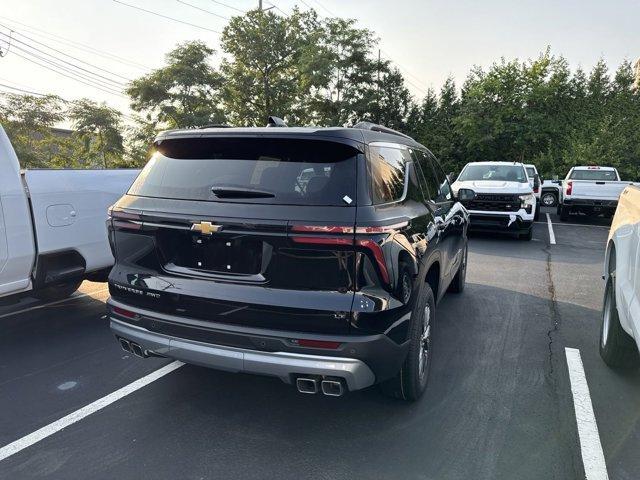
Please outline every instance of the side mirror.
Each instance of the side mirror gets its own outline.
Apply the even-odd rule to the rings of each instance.
[[[458,190],[457,197],[458,201],[462,202],[466,202],[474,200],[476,196],[476,194],[474,190],[463,188],[462,188]]]
[[[540,179],[538,175],[535,175],[533,184],[534,190],[537,190],[540,186]]]
[[[450,172],[446,177],[450,184],[453,184],[455,181],[455,177],[456,179],[454,172]]]

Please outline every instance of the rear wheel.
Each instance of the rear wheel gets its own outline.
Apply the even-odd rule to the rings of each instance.
[[[55,284],[34,292],[34,296],[39,299],[45,301],[50,301],[63,299],[68,297],[74,293],[80,286],[83,280],[84,279],[79,279],[75,280],[72,280]]]
[[[632,337],[626,333],[620,324],[617,310],[615,294],[615,271],[609,276],[605,290],[599,351],[602,358],[607,365],[611,367],[626,368],[634,367],[640,365],[640,359],[636,343]]]
[[[560,220],[564,222],[568,221],[569,219],[569,214],[570,212],[569,207],[565,206],[560,206],[559,208],[559,212]]]
[[[428,283],[424,282],[414,305],[411,318],[410,337],[410,344],[407,356],[398,374],[393,378],[381,384],[382,391],[390,396],[410,401],[415,401],[421,396],[426,388],[429,374],[432,352],[432,338],[435,315],[435,301],[433,292]]]

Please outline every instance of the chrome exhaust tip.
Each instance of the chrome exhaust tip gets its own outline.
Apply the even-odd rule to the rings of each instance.
[[[334,380],[323,380],[321,383],[322,394],[329,396],[334,396],[338,397],[343,395],[346,389],[345,388],[342,381],[338,379]]]
[[[139,345],[135,343],[131,342],[130,344],[132,353],[136,356],[140,358],[146,358],[147,356],[145,353],[144,349]]]
[[[304,377],[298,377],[296,380],[296,387],[300,393],[311,394],[315,394],[319,392],[318,386],[319,382],[317,379]]]
[[[122,349],[127,352],[132,353],[131,347],[131,343],[127,340],[123,338],[119,338],[119,342],[121,346]]]

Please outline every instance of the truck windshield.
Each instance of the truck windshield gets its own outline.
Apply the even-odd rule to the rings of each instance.
[[[327,141],[274,138],[189,138],[165,140],[161,142],[156,151],[130,189],[128,194],[138,196],[190,200],[305,205],[349,206],[355,199],[356,157],[359,151],[348,145]]]
[[[457,180],[460,181],[479,181],[483,180],[494,181],[504,181],[524,183],[528,182],[527,176],[523,166],[519,165],[473,164],[468,164],[463,170]]]
[[[570,176],[570,180],[578,180],[601,181],[617,181],[618,179],[615,171],[611,170],[602,170],[594,169],[592,170],[573,170]]]

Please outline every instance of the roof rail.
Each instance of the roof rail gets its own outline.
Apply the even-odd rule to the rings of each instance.
[[[376,124],[369,122],[360,122],[351,127],[358,129],[368,130],[396,135],[410,139],[412,138],[407,135],[382,125]]]
[[[232,128],[232,126],[227,124],[206,124],[204,125],[196,127],[199,129],[214,128]]]
[[[269,116],[268,119],[267,127],[288,127],[288,125],[281,118],[273,116]]]

